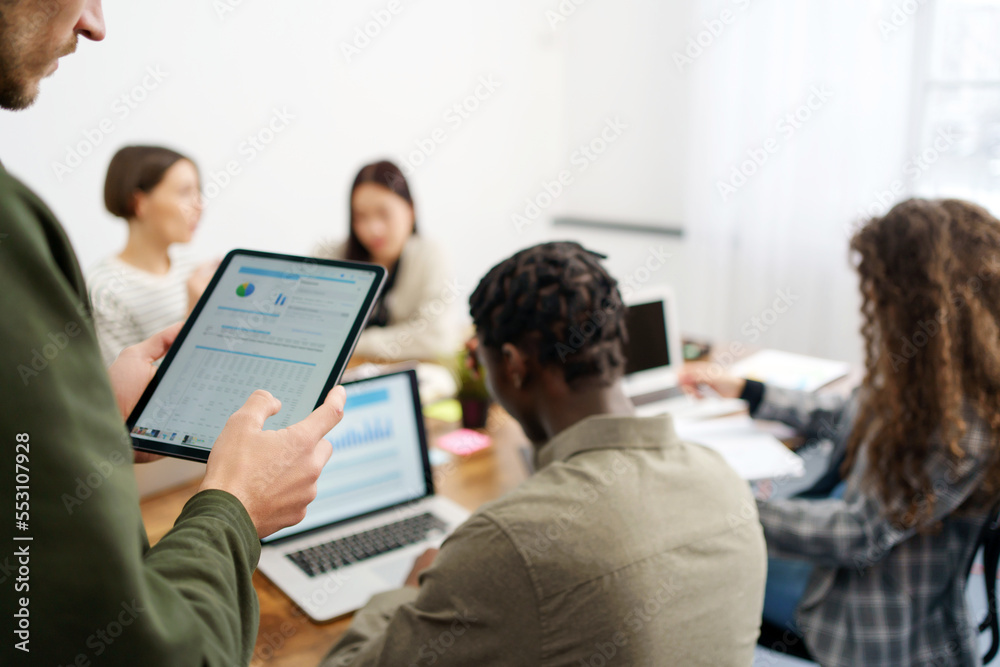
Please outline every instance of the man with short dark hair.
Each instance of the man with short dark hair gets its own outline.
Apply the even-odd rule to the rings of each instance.
[[[251,578],[260,553],[260,538],[301,520],[332,446],[322,438],[341,418],[344,401],[343,388],[332,390],[324,405],[298,424],[280,431],[262,431],[263,422],[281,408],[277,398],[258,390],[230,419],[214,444],[200,492],[187,503],[172,530],[150,549],[139,509],[130,437],[123,423],[155,372],[154,362],[165,354],[181,325],[123,351],[109,370],[102,363],[80,267],[63,229],[43,202],[0,166],[0,312],[4,317],[0,343],[0,437],[4,454],[0,504],[7,513],[0,534],[0,577],[4,638],[0,659],[2,665],[248,665],[257,633],[259,609]],[[105,33],[100,0],[0,0],[0,107],[23,110],[37,98],[40,80],[56,71],[58,58],[73,51],[79,35],[99,42]]]
[[[419,559],[404,588],[373,597],[322,666],[472,665],[575,666],[628,665],[746,667],[752,662],[763,599],[767,552],[750,487],[712,450],[680,441],[669,417],[639,418],[621,386],[626,333],[621,295],[596,255],[573,242],[543,244],[522,251],[491,269],[470,298],[471,313],[477,332],[474,346],[493,396],[521,425],[533,445],[536,473],[511,493],[480,508],[444,542],[438,556],[432,550]]]

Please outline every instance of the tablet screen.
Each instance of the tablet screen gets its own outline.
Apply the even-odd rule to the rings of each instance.
[[[158,445],[155,449],[204,459],[229,418],[256,389],[266,389],[282,402],[281,411],[266,421],[263,429],[279,429],[300,421],[314,409],[346,345],[353,347],[352,333],[359,332],[383,274],[381,267],[347,263],[328,263],[276,256],[259,256],[239,253],[231,253],[210,286],[207,299],[203,297],[186,329],[164,362],[166,367],[149,397],[145,396],[128,423],[136,446]]]

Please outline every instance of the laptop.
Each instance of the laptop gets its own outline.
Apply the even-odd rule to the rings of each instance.
[[[452,501],[435,494],[415,369],[409,369],[344,384],[347,396],[343,421],[325,437],[333,444],[333,454],[319,477],[317,497],[308,507],[303,521],[263,539],[259,569],[314,621],[326,621],[352,612],[363,606],[374,594],[401,587],[417,556],[430,547],[438,547],[447,535],[468,518],[470,513]]]
[[[625,347],[626,365],[623,387],[635,405],[638,416],[650,416],[668,413],[679,419],[704,419],[745,411],[746,403],[737,399],[710,398],[698,400],[687,395],[679,385],[679,374],[683,364],[682,341],[677,315],[674,293],[668,286],[659,286],[631,296],[627,301],[626,324],[629,340]]]

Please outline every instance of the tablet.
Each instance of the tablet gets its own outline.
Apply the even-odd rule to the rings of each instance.
[[[330,389],[338,383],[384,283],[386,274],[384,267],[365,263],[309,258],[238,249],[227,254],[127,421],[134,449],[204,462],[227,420],[257,388],[267,390],[282,402],[281,411],[264,422],[264,430],[278,430],[302,420],[321,403]]]

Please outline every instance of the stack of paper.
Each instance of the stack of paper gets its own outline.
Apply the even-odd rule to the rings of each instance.
[[[696,421],[692,420],[675,420],[675,427],[680,439],[706,446],[718,452],[740,476],[749,481],[787,477],[799,477],[805,473],[803,460],[772,435],[760,429],[747,414],[733,417]]]
[[[774,350],[763,350],[735,363],[730,369],[730,374],[759,381],[779,387],[812,392],[827,384],[847,375],[851,369],[849,363],[795,354]]]

